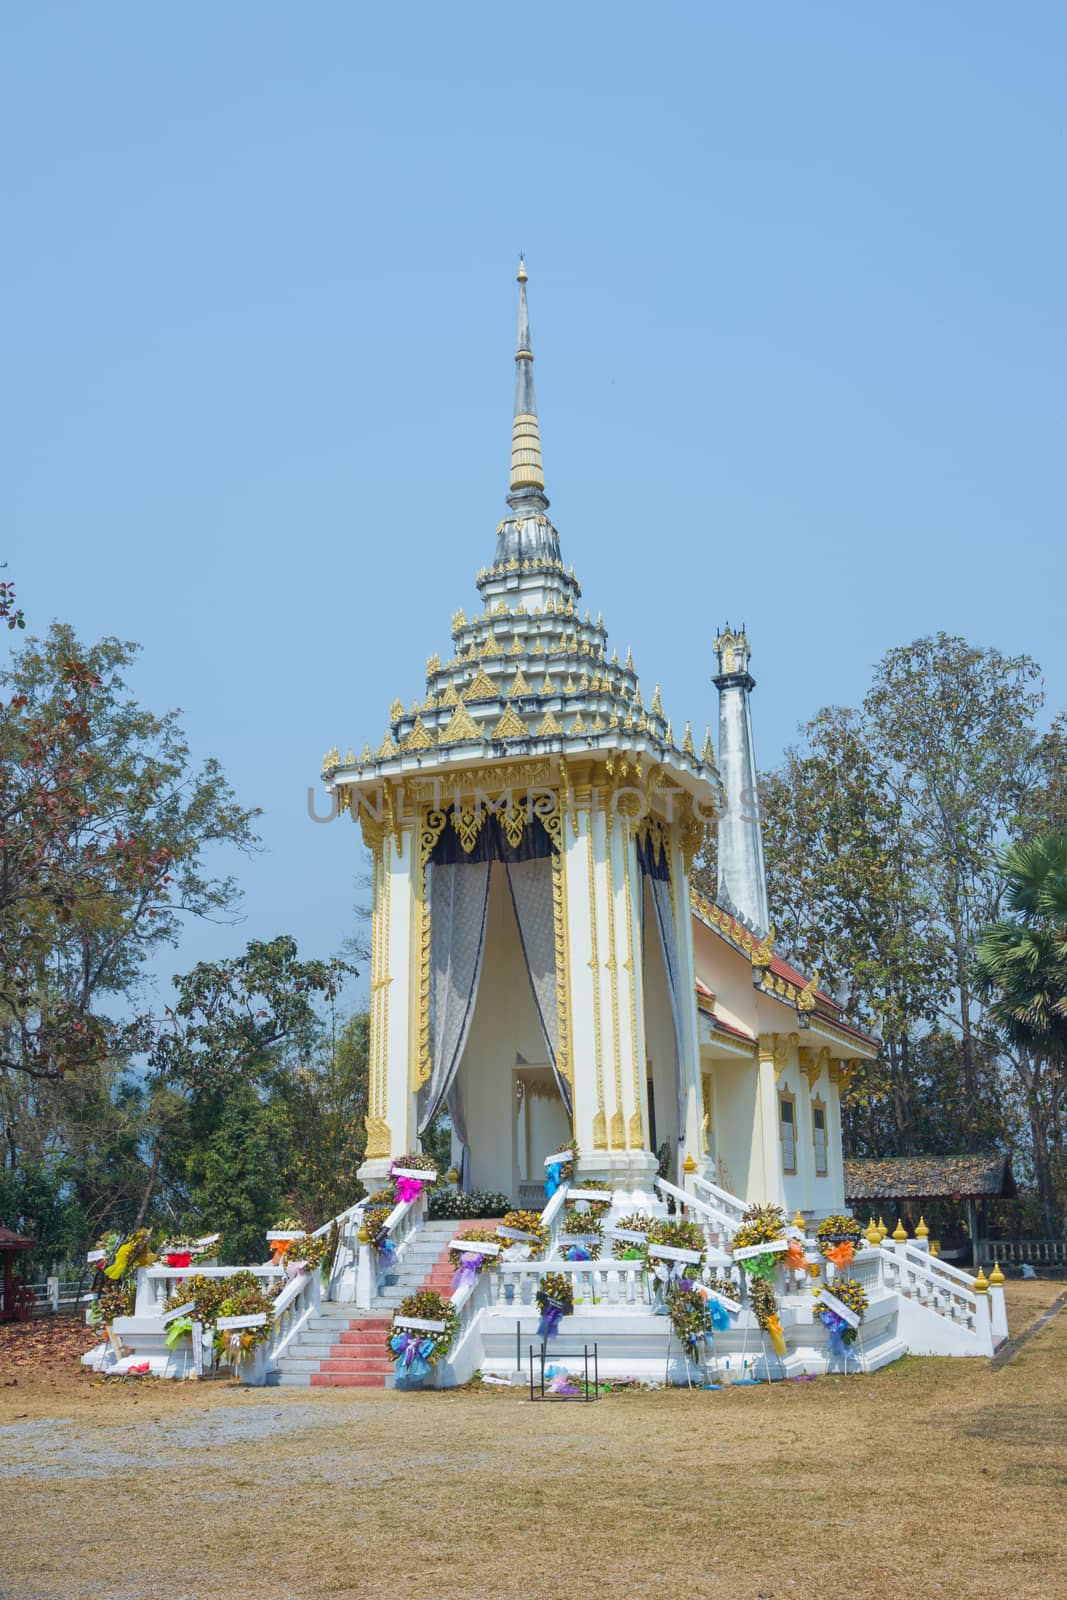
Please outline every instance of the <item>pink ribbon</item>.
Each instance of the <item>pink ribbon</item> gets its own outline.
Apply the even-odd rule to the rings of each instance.
[[[422,1192],[423,1184],[421,1180],[401,1176],[395,1179],[397,1198],[400,1203],[405,1203],[417,1199]]]

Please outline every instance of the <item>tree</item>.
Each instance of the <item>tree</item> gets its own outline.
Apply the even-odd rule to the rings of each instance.
[[[0,678],[11,697],[0,703],[0,1069],[46,1082],[136,1051],[148,1040],[144,1018],[111,1018],[102,1007],[107,997],[132,995],[147,957],[162,943],[176,943],[185,917],[228,914],[238,894],[232,878],[215,876],[204,866],[207,849],[221,842],[254,849],[253,812],[239,806],[214,760],[193,771],[176,713],[154,715],[131,700],[123,677],[136,648],[111,638],[84,648],[68,627],[56,625],[44,641],[30,640]]]
[[[270,1080],[268,1120],[279,1163],[280,1179],[288,1208],[306,1223],[316,1227],[351,1204],[363,1192],[357,1175],[366,1147],[365,1119],[369,1101],[369,1013],[360,1012],[347,1019],[334,1045],[316,1057],[283,1061]]]
[[[1000,856],[1006,915],[984,929],[976,949],[973,968],[976,991],[987,1002],[989,1019],[1010,1049],[1010,1057],[1021,1085],[1030,1128],[1035,1180],[1046,1228],[1053,1232],[1062,1223],[1067,1195],[1067,1162],[1064,1141],[1067,1079],[1067,830],[1058,830],[1010,845]]]

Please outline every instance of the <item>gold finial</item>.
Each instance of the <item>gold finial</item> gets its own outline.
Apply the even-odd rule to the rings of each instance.
[[[903,1242],[907,1240],[908,1236],[907,1232],[904,1228],[902,1221],[898,1216],[897,1224],[891,1236],[896,1242]]]
[[[701,760],[706,766],[710,766],[714,765],[714,752],[710,732],[710,728],[706,727],[704,741],[701,756]]]
[[[650,711],[657,716],[663,716],[663,708],[661,698],[661,691],[658,683],[655,688],[653,699],[650,707]]]
[[[877,1225],[880,1239],[882,1242],[888,1234],[888,1229],[883,1217],[880,1214]]]
[[[1005,1281],[1005,1276],[999,1266],[999,1262],[995,1260],[993,1268],[988,1280],[990,1287],[1000,1287]]]
[[[668,718],[666,725],[665,740],[668,745],[673,747],[674,742],[672,724],[671,720]],[[639,695],[636,702],[640,704]]]
[[[394,723],[400,719],[404,714],[404,708],[403,703],[398,697],[390,704],[389,715],[390,722]]]
[[[989,1284],[980,1265],[974,1281],[974,1289],[975,1293],[988,1294]]]
[[[686,1157],[683,1163],[683,1171],[688,1174],[692,1174],[698,1170],[698,1166],[691,1153],[687,1153]]]
[[[528,276],[525,264],[524,256],[520,254],[520,258],[519,267],[516,280],[520,283],[524,283],[528,281]]]
[[[872,1216],[869,1223],[865,1236],[869,1245],[873,1248],[879,1245],[881,1241],[881,1236],[877,1225]]]
[[[929,1234],[929,1230],[926,1224],[923,1216],[920,1216],[919,1222],[915,1230],[915,1238],[920,1239],[926,1239]]]
[[[798,1207],[793,1220],[793,1225],[803,1232],[806,1226],[806,1220]]]
[[[682,746],[682,752],[695,758],[696,754],[692,734],[691,724],[687,720]]]
[[[625,664],[625,669],[632,672],[634,670],[634,666],[631,649],[628,645],[624,666]]]

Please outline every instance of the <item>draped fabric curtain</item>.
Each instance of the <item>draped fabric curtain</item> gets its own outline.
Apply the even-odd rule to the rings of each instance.
[[[551,858],[542,858],[507,864],[508,881],[530,984],[558,1089],[569,1117],[573,1114],[570,1085],[558,1068],[559,1022]]]
[[[489,861],[461,862],[427,866],[431,929],[430,1031],[432,1054],[431,1076],[420,1092],[419,1135],[424,1135],[446,1100],[457,1138],[463,1146],[463,1179],[469,1170],[469,1153],[465,1120],[456,1077],[473,1018],[484,954],[491,865]]]
[[[639,845],[638,854],[642,872],[649,885],[665,968],[675,1041],[676,1085],[679,1148],[685,1136],[688,1097],[685,1072],[684,1037],[682,1021],[682,994],[678,947],[671,892],[668,855],[664,848],[657,861],[649,844]]]

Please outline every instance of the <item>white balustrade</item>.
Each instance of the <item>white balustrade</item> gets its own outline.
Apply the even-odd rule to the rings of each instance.
[[[136,1295],[134,1315],[138,1317],[151,1317],[162,1314],[165,1302],[180,1281],[197,1276],[213,1279],[225,1279],[240,1273],[250,1274],[264,1281],[264,1288],[271,1281],[285,1276],[285,1267],[273,1263],[249,1266],[194,1266],[175,1268],[157,1265],[136,1270]]]
[[[721,1257],[727,1253],[736,1226],[729,1215],[717,1205],[699,1198],[664,1179],[657,1177],[654,1182],[661,1195],[668,1196],[684,1211],[689,1211],[703,1229],[709,1250],[715,1252]]]
[[[539,1280],[547,1271],[571,1278],[575,1298],[611,1305],[634,1305],[645,1301],[644,1266],[642,1260],[605,1259],[583,1262],[560,1260],[505,1261],[489,1275],[492,1288],[492,1298],[497,1304],[530,1305],[534,1303]]]

